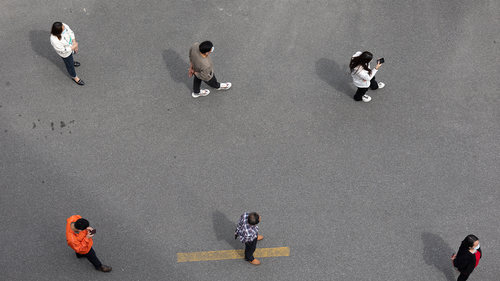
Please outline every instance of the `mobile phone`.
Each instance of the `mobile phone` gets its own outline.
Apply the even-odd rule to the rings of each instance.
[[[88,231],[90,232],[88,233],[92,235],[95,234],[97,230],[96,229],[92,229],[94,230]]]
[[[382,65],[385,61],[384,58],[380,58],[379,60],[378,58],[378,63],[379,61]]]

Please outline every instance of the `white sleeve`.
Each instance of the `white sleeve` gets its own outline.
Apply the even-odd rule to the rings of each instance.
[[[368,74],[368,71],[361,69],[362,70],[355,74],[357,75],[357,76],[366,81],[370,81],[375,75],[378,70],[377,69],[373,69],[371,72],[371,75]]]
[[[71,38],[73,40],[75,40],[75,36],[73,31],[71,30],[69,26],[63,23],[63,24],[67,30],[68,34]]]

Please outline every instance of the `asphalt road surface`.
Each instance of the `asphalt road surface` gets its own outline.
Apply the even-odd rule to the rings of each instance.
[[[109,1],[5,0],[0,2],[0,208],[1,280],[339,280],[455,280],[457,276],[449,259],[467,234],[479,236],[484,256],[469,280],[498,280],[500,251],[499,224],[500,198],[499,183],[500,129],[499,114],[500,2],[496,0],[457,1],[453,0],[426,1],[256,0]],[[290,256],[262,258],[258,268],[242,260],[177,262],[177,253],[244,249],[232,234],[241,213],[254,210],[262,214],[259,248],[290,247]],[[190,44],[206,40],[214,42],[215,73],[220,81],[234,83],[230,91],[213,91],[208,97],[192,99],[192,80],[188,76]],[[96,272],[88,261],[77,259],[65,239],[65,219],[75,213],[87,218],[98,231],[94,238],[94,249],[103,263],[114,267],[110,273]],[[348,72],[349,59],[355,52],[367,50],[386,61],[376,75],[387,87],[368,94],[374,98],[368,104],[351,99],[356,89]],[[79,43],[77,74],[87,85],[80,87],[71,80],[49,41],[50,26],[58,20],[70,25]]]

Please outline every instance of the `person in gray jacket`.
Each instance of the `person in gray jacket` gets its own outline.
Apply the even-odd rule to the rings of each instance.
[[[219,83],[216,78],[214,74],[214,66],[210,56],[214,49],[212,42],[208,41],[205,41],[201,43],[196,43],[191,46],[189,51],[190,67],[188,71],[189,77],[194,77],[192,97],[195,98],[202,96],[206,96],[211,92],[207,89],[200,89],[202,80],[208,85],[218,90],[227,90],[233,85],[229,82],[223,83]]]

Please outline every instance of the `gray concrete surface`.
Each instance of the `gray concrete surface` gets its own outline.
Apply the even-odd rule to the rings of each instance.
[[[485,256],[469,280],[498,280],[499,234],[499,118],[498,75],[500,36],[500,2],[492,0],[460,1],[284,1],[201,0],[185,1],[43,1],[9,0],[0,2],[0,151],[1,268],[2,280],[236,280],[246,275],[249,280],[455,280],[449,257],[467,234],[474,233],[480,238]],[[262,266],[254,267],[241,260],[231,260],[177,263],[176,253],[185,252],[243,249],[231,236],[238,218],[243,211],[258,211],[263,217],[259,230],[266,238],[257,247],[290,247],[291,257],[261,258]],[[216,47],[212,56],[219,80],[233,82],[233,88],[226,92],[213,91],[207,98],[191,98],[191,80],[187,77],[189,45],[211,39]],[[387,61],[376,76],[388,86],[372,94],[371,103],[353,102],[355,88],[346,68],[352,53],[367,49]],[[86,260],[77,260],[64,239],[65,218],[75,214],[85,216],[98,231],[93,246],[102,262],[114,268],[109,274],[97,273]],[[52,22],[63,21],[73,29],[80,44],[77,73],[87,83],[83,88],[71,81],[48,39]]]

